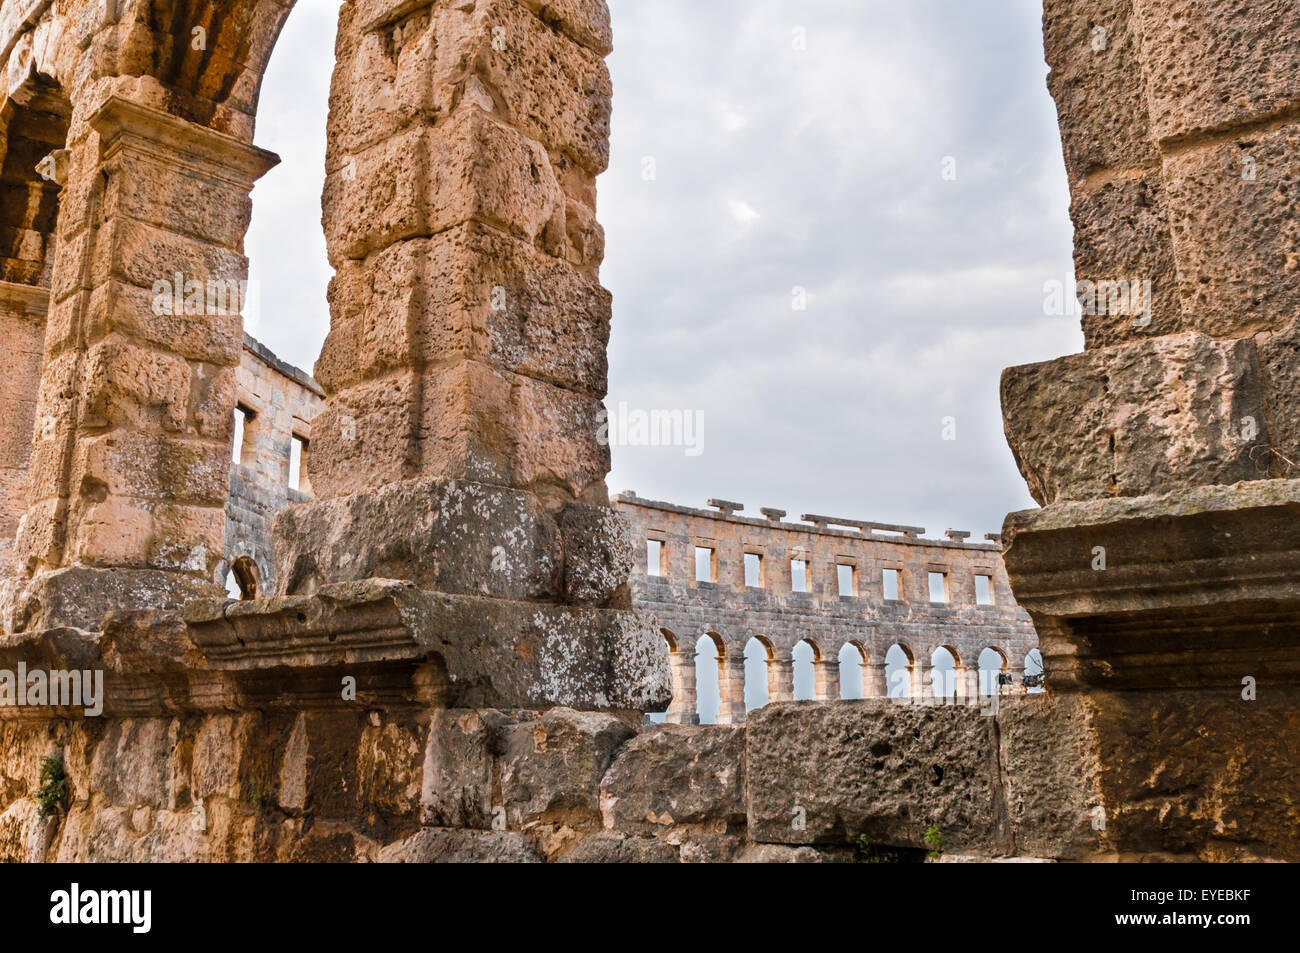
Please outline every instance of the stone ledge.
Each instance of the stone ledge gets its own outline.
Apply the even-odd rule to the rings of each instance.
[[[1238,685],[1243,675],[1266,676],[1272,683],[1300,683],[1300,495],[1300,480],[1263,480],[1227,486],[1209,486],[1144,497],[1055,504],[1038,511],[1015,512],[1007,518],[1005,559],[1020,603],[1033,616],[1055,685],[1176,688]]]
[[[0,639],[0,669],[34,668],[106,670],[106,713],[134,715],[178,711],[262,707],[287,708],[451,705],[468,707],[543,708],[558,705],[590,710],[649,711],[665,709],[671,697],[666,649],[656,629],[640,614],[628,611],[560,606],[424,592],[410,583],[382,579],[326,586],[314,595],[241,602],[207,599],[189,604],[183,612],[131,612],[111,615],[102,633],[60,628]],[[56,717],[68,713],[54,708],[0,710],[0,717]],[[341,699],[341,678],[349,674],[357,679],[356,701]]]

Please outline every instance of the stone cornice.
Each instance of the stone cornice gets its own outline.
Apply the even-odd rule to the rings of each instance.
[[[164,111],[117,96],[110,96],[90,118],[90,124],[101,136],[101,159],[111,159],[123,150],[143,152],[169,164],[189,165],[204,174],[246,188],[280,162],[278,155],[203,126],[182,119]]]

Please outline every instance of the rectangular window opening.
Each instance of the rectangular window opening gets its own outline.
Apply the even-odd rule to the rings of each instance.
[[[991,587],[992,580],[990,576],[976,574],[975,579],[976,601],[978,605],[993,605],[992,586]]]
[[[662,562],[663,544],[660,540],[647,539],[646,550],[647,555],[646,570],[647,575],[653,577],[660,577],[664,576]]]
[[[945,572],[928,572],[929,592],[929,598],[932,603],[946,603],[948,600],[947,589],[947,580]]]
[[[304,467],[308,445],[308,440],[294,433],[291,440],[289,470],[289,488],[302,492],[307,492],[309,488]]]
[[[897,569],[885,568],[882,573],[883,599],[890,601],[896,601],[900,600],[901,582],[901,572]]]
[[[849,564],[837,564],[837,573],[838,589],[840,597],[851,597],[855,595],[855,578],[856,572],[854,566]]]
[[[251,462],[252,456],[251,449],[245,445],[251,440],[252,434],[251,424],[255,413],[242,405],[237,405],[234,412],[233,424],[232,455],[232,463],[238,465]]]
[[[714,549],[696,546],[695,551],[696,582],[714,583],[715,579],[714,568]]]
[[[791,590],[794,592],[807,592],[808,588],[807,569],[808,561],[804,559],[791,559],[790,563],[791,571]]]
[[[762,577],[762,558],[760,554],[752,553],[744,553],[744,564],[745,586],[749,588],[762,588],[763,584]]]

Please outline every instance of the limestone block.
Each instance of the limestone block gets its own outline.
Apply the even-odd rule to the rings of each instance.
[[[1018,855],[1079,859],[1104,853],[1110,848],[1105,838],[1106,818],[1100,783],[1101,766],[1091,720],[1092,706],[1085,695],[1014,695],[1001,700],[997,717],[1002,775],[1008,816]]]
[[[1131,340],[1146,339],[1185,330],[1190,319],[1183,315],[1169,221],[1168,204],[1160,174],[1154,172],[1138,178],[1115,177],[1090,187],[1075,186],[1070,213],[1075,227],[1075,263],[1082,317],[1086,348],[1109,346]]]
[[[1296,156],[1300,153],[1300,122],[1257,131],[1168,156],[1164,165],[1170,217],[1185,312],[1191,326],[1215,337],[1242,336],[1261,330],[1280,328],[1300,312],[1300,217],[1298,213]],[[1300,61],[1300,54],[1291,49],[1288,55]],[[1296,18],[1297,37],[1300,41],[1300,18]],[[1300,84],[1295,94],[1300,101]]]
[[[1142,44],[1142,68],[1146,79],[1153,134],[1158,141],[1225,127],[1295,107],[1300,101],[1300,12],[1290,0],[1134,0],[1134,26]]]
[[[612,52],[612,32],[607,0],[521,0],[524,6],[542,18],[543,22],[557,24],[565,34],[598,54],[605,56]]]
[[[940,829],[949,850],[1001,853],[1009,847],[999,787],[998,756],[992,721],[975,708],[902,704],[878,700],[822,704],[780,703],[751,712],[745,731],[745,765],[749,839],[757,842],[787,844],[851,844],[863,833],[878,845],[924,848],[924,834],[931,825]]]
[[[527,488],[564,498],[597,502],[604,496],[604,480],[610,466],[609,441],[601,442],[599,428],[602,406],[599,400],[528,377],[495,369],[471,360],[452,367],[430,371],[425,379],[421,425],[422,471],[428,475],[477,480]]]
[[[360,259],[399,240],[433,235],[451,226],[472,220],[495,226],[531,243],[549,229],[552,243],[562,241],[564,233],[564,198],[544,149],[515,130],[495,121],[475,105],[466,105],[438,127],[413,126],[373,146],[327,178],[324,197],[325,225],[330,260],[337,268],[345,259]]]
[[[564,588],[566,601],[571,604],[603,606],[609,604],[619,591],[625,587],[633,568],[634,551],[630,528],[609,507],[571,504],[562,511],[559,522],[564,544]]]
[[[599,786],[619,746],[635,734],[626,722],[612,715],[556,707],[535,720],[504,728],[500,761],[501,797],[511,829],[525,829],[538,824],[562,824],[575,828],[600,828]]]
[[[421,812],[425,773],[423,765],[428,743],[426,727],[422,725],[420,716],[412,713],[390,712],[368,720],[362,732],[358,757],[358,800],[365,810],[378,812],[389,818],[415,819]]]
[[[116,332],[151,346],[191,360],[224,366],[235,365],[239,360],[242,322],[238,313],[201,315],[171,314],[174,302],[150,289],[113,280],[94,289],[85,305],[75,298],[68,299],[53,308],[47,340],[51,353],[58,354],[75,344],[72,329],[79,308],[84,307],[85,332],[91,340]]]
[[[1258,465],[1251,451],[1268,443],[1259,374],[1252,341],[1220,342],[1194,332],[1090,351],[1049,362],[1007,369],[1002,377],[1002,400],[1008,440],[1033,496],[1040,503],[1131,496],[1182,486],[1235,483],[1267,472],[1267,462]]]
[[[515,0],[493,0],[472,5],[439,4],[414,14],[381,2],[342,15],[338,53],[340,66],[331,91],[330,142],[326,167],[332,172],[374,143],[388,138],[414,120],[442,121],[464,99],[473,100],[556,155],[568,155],[593,176],[607,167],[611,87],[603,56],[549,26],[558,12],[570,35],[584,35],[604,29],[605,3],[592,0],[546,4],[542,19],[530,13]]]
[[[483,225],[473,223],[455,227],[433,238],[396,243],[363,262],[344,262],[330,286],[331,332],[316,367],[317,381],[334,392],[380,374],[420,364],[470,358],[601,397],[605,394],[611,299],[609,293],[569,264],[537,252],[532,246]]]
[[[313,447],[308,466],[312,485],[319,499],[328,499],[393,483],[418,475],[419,451],[415,419],[420,405],[418,379],[414,373],[402,373],[370,381],[334,395],[313,422]]]
[[[86,355],[84,375],[85,412],[111,424],[147,429],[160,424],[163,430],[175,432],[185,430],[188,423],[192,372],[189,364],[182,358],[159,351],[138,347],[121,338],[115,337],[91,346]]]
[[[493,754],[503,727],[510,723],[507,717],[490,709],[435,709],[430,712],[428,745],[423,760],[420,819],[424,826],[487,829],[491,827],[494,807],[493,784]]]
[[[601,813],[606,827],[624,834],[653,835],[666,833],[678,825],[713,825],[722,828],[745,820],[745,728],[737,726],[692,726],[664,725],[642,732],[627,744],[600,784]]]
[[[1150,139],[1140,45],[1131,18],[1132,0],[1045,0],[1043,24],[1046,58],[1051,67],[1047,83],[1057,105],[1068,172],[1075,183],[1100,170],[1149,167],[1158,163],[1159,155]]]
[[[649,837],[628,837],[608,832],[603,832],[583,840],[558,862],[565,863],[674,863],[678,861],[677,851],[668,843]]]
[[[1261,333],[1256,339],[1264,390],[1264,401],[1267,408],[1269,436],[1274,453],[1272,468],[1274,476],[1300,476],[1300,396],[1300,318],[1296,318],[1276,332]]]
[[[511,832],[476,831],[439,828],[424,828],[406,839],[383,848],[378,852],[377,861],[384,863],[535,863],[542,861],[535,849],[517,833]]]
[[[109,178],[109,187],[102,200],[103,215],[111,216],[120,215],[239,252],[252,215],[252,200],[247,192],[203,176],[188,174],[171,163],[165,163],[134,151],[125,162],[120,163]]]
[[[166,435],[118,430],[79,441],[74,454],[74,471],[76,484],[85,488],[88,481],[111,496],[125,495],[140,500],[176,501],[223,507],[228,491],[229,450],[224,446],[213,442],[180,439]]]
[[[558,576],[564,556],[558,528],[530,495],[500,487],[465,482],[424,480],[392,484],[379,490],[286,510],[276,518],[276,577],[288,593],[309,592],[323,583],[378,578],[408,579],[429,590],[516,599],[544,599],[558,596]]]

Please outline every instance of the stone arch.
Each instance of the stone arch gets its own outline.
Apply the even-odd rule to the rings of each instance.
[[[1001,694],[1005,687],[999,683],[998,677],[1002,675],[1009,675],[1009,662],[1006,653],[997,646],[989,645],[982,649],[978,658],[979,680],[979,694],[984,695],[994,695]]]
[[[822,659],[822,653],[816,641],[809,637],[802,637],[794,645],[791,653],[793,666],[794,700],[815,700],[817,696],[817,667]]]
[[[853,700],[870,697],[871,690],[868,684],[868,674],[869,654],[866,646],[861,640],[851,639],[843,644],[837,657],[840,685],[839,698]]]
[[[882,655],[885,668],[887,695],[891,698],[903,698],[920,697],[921,666],[916,652],[907,639],[895,638],[886,647]]]
[[[704,630],[696,639],[694,657],[696,677],[696,712],[700,724],[717,724],[722,711],[722,696],[724,665],[727,656],[725,640],[715,631]]]
[[[963,677],[962,658],[957,648],[953,645],[945,643],[934,646],[928,655],[929,667],[926,689],[931,697],[947,700],[955,700],[961,696],[961,681]]]
[[[44,368],[47,322],[51,307],[52,274],[58,240],[58,216],[68,169],[67,141],[73,108],[61,85],[35,68],[28,43],[24,48],[29,58],[26,77],[0,106],[0,341],[4,341],[6,367],[0,381],[0,497],[0,547],[13,541],[29,504],[37,406]]]
[[[763,707],[771,701],[772,694],[771,677],[772,668],[771,663],[776,657],[775,647],[769,639],[759,634],[751,634],[744,647],[745,663],[745,702],[747,711]]]

